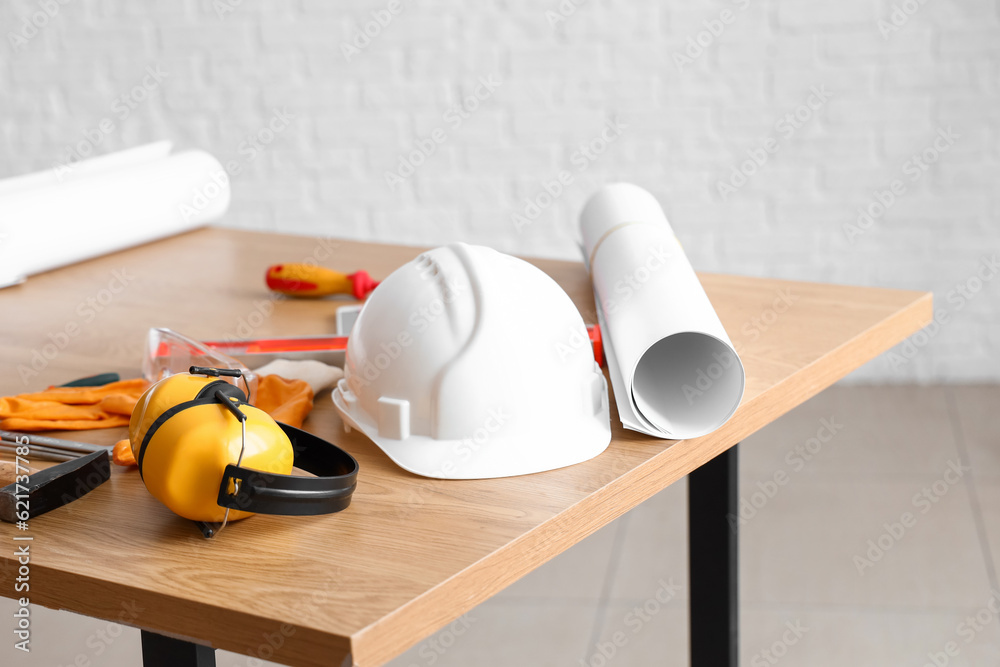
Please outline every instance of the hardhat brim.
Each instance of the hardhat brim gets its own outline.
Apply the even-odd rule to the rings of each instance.
[[[546,426],[533,428],[530,435],[491,435],[479,442],[470,438],[463,440],[440,440],[414,434],[404,439],[392,439],[379,436],[376,425],[359,412],[350,410],[342,398],[338,389],[333,389],[332,399],[343,419],[350,426],[360,431],[382,450],[396,465],[411,473],[425,477],[441,479],[481,479],[509,477],[548,471],[587,461],[602,453],[610,445],[611,435],[606,393],[601,412],[588,418],[576,420],[571,423],[551,423]]]

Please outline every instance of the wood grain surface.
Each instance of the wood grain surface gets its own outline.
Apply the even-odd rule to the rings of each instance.
[[[26,534],[5,523],[0,528],[0,595],[16,598],[13,535],[33,535],[29,596],[33,603],[116,621],[224,649],[294,665],[380,665],[927,324],[932,316],[931,294],[704,274],[699,277],[745,363],[748,384],[740,409],[726,425],[708,436],[688,441],[665,441],[622,430],[612,404],[613,442],[604,454],[588,462],[541,474],[496,480],[444,481],[421,478],[399,469],[359,432],[345,433],[327,392],[320,396],[304,428],[335,441],[361,463],[357,492],[348,511],[323,517],[254,517],[229,527],[215,540],[204,540],[194,527],[152,499],[133,470],[114,469],[111,481],[73,504],[32,520]],[[416,248],[211,229],[204,229],[30,278],[25,284],[0,291],[0,395],[23,393],[100,372],[117,371],[124,377],[138,377],[144,338],[149,327],[169,327],[197,339],[332,333],[337,307],[350,301],[274,299],[264,287],[264,271],[272,263],[313,260],[344,272],[364,267],[378,280],[419,253]],[[561,283],[588,322],[597,321],[589,281],[581,263],[530,260]],[[124,436],[124,428],[74,433],[65,437],[108,445]],[[768,313],[783,292],[792,304],[775,319]],[[753,318],[773,321],[762,331]]]

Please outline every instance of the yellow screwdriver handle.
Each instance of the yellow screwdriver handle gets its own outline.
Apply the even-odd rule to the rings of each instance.
[[[306,297],[317,297],[335,294],[345,294],[352,295],[359,300],[364,298],[378,283],[372,280],[366,271],[360,270],[352,274],[344,274],[327,268],[301,263],[290,263],[270,266],[266,275],[267,286],[272,290],[289,296]]]

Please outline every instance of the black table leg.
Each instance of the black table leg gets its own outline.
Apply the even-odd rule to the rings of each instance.
[[[177,639],[171,638],[148,631],[142,629],[141,633],[142,653],[142,667],[216,667],[215,650],[209,647]]]
[[[690,474],[688,480],[690,615],[691,667],[737,667],[738,663],[738,507],[738,445],[732,447]]]

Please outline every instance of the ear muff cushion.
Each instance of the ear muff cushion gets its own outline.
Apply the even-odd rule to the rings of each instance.
[[[178,515],[195,521],[218,522],[225,518],[226,510],[218,505],[219,488],[226,466],[239,460],[243,434],[239,421],[224,407],[213,400],[200,399],[177,405],[160,416],[146,434],[138,460],[143,481],[152,495]],[[243,404],[239,407],[248,417],[246,427],[246,444],[241,465],[247,468],[279,474],[288,474],[292,471],[294,456],[291,442],[270,416],[255,407]],[[248,512],[232,510],[229,515],[230,521],[251,516]]]
[[[186,374],[177,374],[153,384],[140,397],[133,409],[129,425],[129,436],[134,456],[138,462],[141,452],[141,445],[150,431],[163,414],[181,404],[191,402],[208,386],[218,381],[205,377]]]

